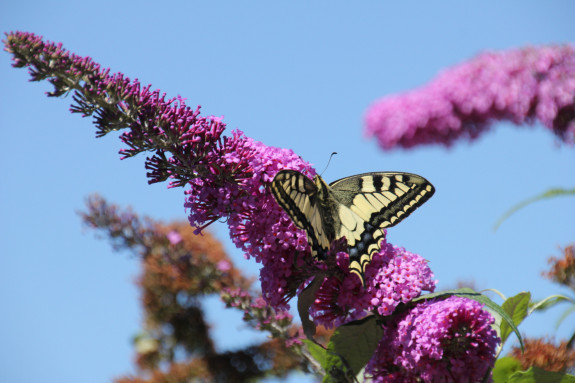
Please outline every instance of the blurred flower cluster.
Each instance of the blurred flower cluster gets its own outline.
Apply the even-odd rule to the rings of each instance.
[[[575,292],[575,245],[571,245],[563,248],[563,256],[559,258],[557,257],[550,257],[548,261],[552,269],[542,274],[547,278],[557,283],[569,288]]]
[[[519,360],[523,369],[535,366],[550,371],[575,373],[575,332],[569,340],[563,340],[558,343],[552,338],[547,337],[541,338],[526,338],[524,352],[517,347],[513,348],[510,355]],[[572,293],[575,293],[575,245],[572,244],[562,249],[562,257],[551,256],[548,260],[551,269],[543,273],[543,276],[550,280],[571,290]],[[565,321],[575,310],[575,295],[570,298],[570,308],[566,309],[561,321]]]
[[[291,315],[286,312],[277,312],[263,302],[262,297],[251,289],[252,281],[243,276],[223,250],[222,245],[207,232],[200,236],[195,235],[187,222],[160,223],[149,218],[142,218],[128,209],[121,209],[98,196],[91,196],[87,202],[87,211],[82,214],[83,221],[89,227],[97,230],[110,240],[115,250],[131,253],[140,260],[142,270],[137,282],[141,291],[141,300],[144,311],[142,332],[135,337],[136,361],[142,375],[116,379],[117,383],[165,382],[168,376],[177,381],[186,381],[193,378],[208,381],[244,382],[268,376],[282,377],[295,370],[306,371],[310,369],[301,356],[301,328],[293,324]],[[211,335],[211,326],[206,322],[203,298],[218,294],[226,305],[242,311],[244,320],[251,328],[271,334],[274,338],[259,342],[253,342],[246,347],[231,351],[220,351]],[[326,333],[320,331],[319,338],[324,338]]]
[[[440,144],[448,146],[460,138],[474,139],[487,130],[495,120],[506,120],[520,125],[538,120],[547,128],[553,131],[560,140],[571,144],[575,142],[575,49],[572,45],[556,46],[531,47],[495,53],[483,53],[474,59],[444,71],[426,86],[403,94],[386,97],[374,103],[366,113],[366,134],[376,138],[383,149],[391,149],[397,147],[409,148],[425,144]]]
[[[575,372],[575,350],[567,345],[568,341],[562,341],[557,345],[553,339],[549,338],[525,338],[525,349],[523,353],[518,347],[513,348],[511,355],[521,362],[521,367],[524,369],[534,366],[550,371],[559,372]]]

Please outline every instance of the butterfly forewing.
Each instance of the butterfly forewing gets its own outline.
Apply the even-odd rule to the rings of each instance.
[[[297,227],[306,231],[308,241],[312,255],[316,258],[322,258],[330,246],[330,240],[326,235],[322,213],[318,198],[318,190],[314,182],[304,175],[299,172],[291,170],[285,170],[278,172],[271,185],[271,189],[274,196],[279,205],[285,210]]]

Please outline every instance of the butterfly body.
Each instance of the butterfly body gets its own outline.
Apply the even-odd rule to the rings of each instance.
[[[277,202],[287,213],[297,227],[306,231],[312,255],[317,259],[325,259],[331,244],[335,240],[346,237],[350,262],[350,271],[357,274],[363,285],[365,281],[364,275],[367,264],[371,261],[373,254],[380,250],[380,243],[385,237],[384,229],[393,226],[401,221],[433,195],[435,189],[427,180],[415,174],[395,172],[382,172],[366,173],[340,179],[328,185],[318,174],[313,181],[301,173],[293,170],[283,170],[278,172],[271,185],[272,192]]]

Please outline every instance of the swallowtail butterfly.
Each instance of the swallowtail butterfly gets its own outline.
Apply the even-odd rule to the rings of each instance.
[[[380,250],[380,243],[384,236],[384,229],[395,225],[408,216],[433,195],[435,190],[432,184],[422,177],[414,174],[395,172],[377,172],[360,174],[340,179],[328,185],[318,174],[313,181],[298,171],[290,170],[283,170],[278,172],[271,184],[271,190],[278,203],[287,213],[297,227],[306,231],[312,255],[317,259],[324,259],[333,241],[345,237],[347,242],[351,272],[356,274],[365,285],[365,270],[373,255]]]

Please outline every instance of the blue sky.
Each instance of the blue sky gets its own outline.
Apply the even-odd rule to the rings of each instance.
[[[422,174],[436,186],[436,195],[410,218],[388,232],[389,241],[425,256],[439,281],[439,288],[450,288],[459,280],[473,280],[479,288],[496,288],[508,296],[528,289],[537,298],[566,291],[541,278],[548,257],[575,240],[575,198],[564,197],[536,203],[514,215],[495,233],[492,225],[511,206],[551,187],[575,187],[575,148],[563,147],[541,125],[516,127],[502,122],[473,144],[459,143],[449,150],[437,147],[383,152],[363,135],[362,118],[367,107],[377,98],[423,85],[444,68],[466,60],[485,50],[498,50],[530,45],[575,42],[575,3],[569,1],[399,2],[367,1],[354,3],[341,1],[289,2],[174,1],[164,2],[46,2],[35,0],[0,4],[0,31],[25,30],[62,43],[72,52],[93,57],[98,63],[173,95],[181,94],[191,106],[200,104],[204,115],[223,116],[230,129],[240,129],[251,137],[270,145],[290,148],[322,171],[333,151],[338,152],[323,177],[329,181],[365,171],[397,170]],[[0,381],[13,383],[36,382],[65,382],[101,383],[133,371],[131,337],[139,331],[141,318],[137,289],[133,282],[138,272],[138,260],[112,252],[108,244],[83,228],[77,214],[88,194],[97,192],[116,204],[131,205],[136,211],[158,219],[185,219],[183,190],[167,190],[165,185],[148,186],[142,158],[120,161],[117,153],[122,144],[113,136],[95,140],[91,121],[67,112],[71,99],[48,99],[43,93],[49,89],[48,83],[29,83],[26,71],[10,68],[10,56],[0,52],[0,127],[5,145],[0,155],[2,168],[0,210],[0,328],[4,346],[0,350]],[[247,343],[262,336],[246,330],[236,312],[226,312],[216,298],[206,303],[216,340],[224,350]],[[573,332],[573,320],[554,330],[561,308],[529,318],[520,331],[534,337],[550,333],[562,338]],[[225,225],[214,225],[211,229],[242,268],[256,276],[259,265],[244,259],[227,238]]]

